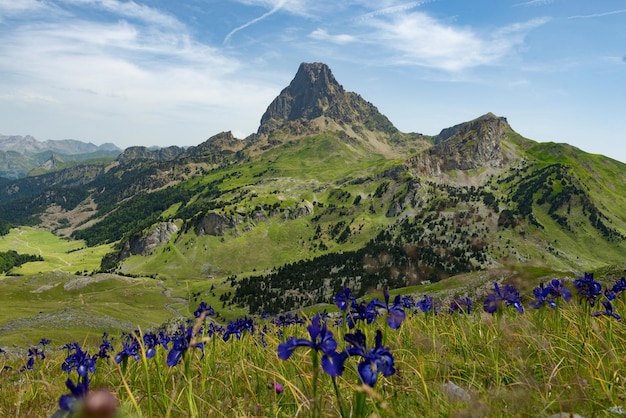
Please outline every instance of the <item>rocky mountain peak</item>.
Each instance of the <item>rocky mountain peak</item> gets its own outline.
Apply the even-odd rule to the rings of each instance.
[[[153,149],[143,146],[132,146],[127,148],[117,157],[117,161],[121,164],[128,164],[140,160],[165,161],[172,160],[180,155],[184,152],[183,148],[176,146],[171,146],[164,148]]]
[[[388,132],[398,131],[385,116],[379,113],[378,109],[355,93],[345,91],[335,78],[327,65],[322,63],[302,63],[290,84],[273,100],[262,117],[258,134],[267,134],[291,122],[312,120],[324,116],[340,124],[363,124],[367,129]]]
[[[323,115],[332,103],[341,98],[345,92],[342,86],[337,82],[328,66],[321,63],[302,63],[290,84],[274,99],[261,119],[259,133],[268,133],[275,125],[285,121],[295,121],[301,119],[311,120]]]
[[[411,159],[410,163],[420,174],[435,175],[448,170],[469,170],[484,167],[500,168],[504,166],[507,161],[507,157],[502,148],[502,140],[512,129],[505,118],[496,116],[492,113],[488,113],[473,120],[444,129],[438,135],[433,138],[435,145],[425,152]]]

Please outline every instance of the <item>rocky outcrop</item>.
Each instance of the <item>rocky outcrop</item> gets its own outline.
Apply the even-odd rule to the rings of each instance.
[[[172,146],[164,148],[152,149],[142,146],[134,146],[127,148],[118,156],[117,161],[121,164],[127,164],[139,160],[164,161],[173,160],[184,152],[183,148],[176,146]]]
[[[377,108],[357,94],[345,91],[343,87],[337,82],[328,66],[322,63],[302,63],[290,85],[284,89],[280,93],[268,107],[264,115],[262,116],[258,134],[267,134],[289,123],[300,120],[311,120],[324,116],[335,121],[341,125],[345,124],[350,125],[357,124],[365,126],[368,130],[394,133],[398,131],[389,120],[379,112]]]
[[[186,149],[183,155],[185,157],[190,158],[195,161],[203,161],[211,163],[219,163],[224,161],[224,159],[231,156],[244,148],[245,142],[233,136],[232,132],[226,131],[213,136],[197,146],[193,146]]]
[[[234,228],[238,223],[234,218],[213,212],[208,213],[197,217],[193,220],[193,225],[196,235],[201,236],[206,235],[219,236],[223,236],[227,230]]]
[[[474,120],[442,130],[440,134],[433,138],[435,145],[431,148],[411,158],[406,162],[418,175],[439,175],[442,171],[455,170],[470,170],[485,167],[503,167],[507,161],[506,157],[502,149],[501,140],[511,129],[506,119],[489,113]]]
[[[292,220],[311,215],[314,211],[312,203],[308,201],[304,201],[294,209],[286,209],[283,211],[282,218],[284,220]]]
[[[150,231],[144,235],[138,237],[132,238],[125,243],[121,253],[120,260],[131,255],[149,255],[160,245],[169,241],[173,235],[177,233],[180,229],[172,222],[161,222],[152,227]]]

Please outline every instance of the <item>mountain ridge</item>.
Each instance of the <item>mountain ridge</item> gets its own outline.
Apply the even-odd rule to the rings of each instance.
[[[616,264],[626,252],[626,165],[604,157],[596,157],[563,145],[531,141],[514,132],[506,119],[490,113],[443,130],[433,137],[398,132],[377,109],[354,93],[345,92],[324,63],[302,64],[290,85],[281,91],[262,116],[258,132],[241,140],[229,132],[218,133],[195,147],[154,150],[131,146],[114,161],[88,164],[13,182],[0,183],[0,217],[18,224],[37,225],[85,242],[90,246],[114,242],[116,250],[102,261],[102,271],[177,277],[233,277],[234,294],[228,299],[255,312],[273,306],[288,309],[316,300],[325,301],[334,290],[348,284],[361,294],[375,288],[408,286],[423,281],[438,281],[457,274],[526,265],[572,270]],[[87,220],[81,223],[71,221],[79,210]],[[294,288],[307,297],[295,297]]]
[[[40,141],[30,135],[22,136],[17,135],[9,136],[0,134],[0,176],[9,179],[17,179],[32,175],[42,174],[46,172],[63,168],[73,164],[92,159],[109,158],[115,158],[122,150],[110,142],[100,145],[70,139],[62,140],[50,140]]]

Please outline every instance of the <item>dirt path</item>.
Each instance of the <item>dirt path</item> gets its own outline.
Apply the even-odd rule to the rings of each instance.
[[[39,255],[39,256],[43,257],[44,252],[38,247],[33,246],[30,242],[20,239],[20,236],[24,234],[24,230],[19,229],[18,235],[15,237],[15,241],[19,242],[23,246],[32,250],[36,251]],[[51,256],[47,256],[50,258],[56,259],[67,266],[71,268],[72,264],[60,256],[56,255]],[[60,268],[58,268],[53,271],[60,271]]]
[[[169,299],[175,300],[177,302],[167,303],[164,307],[173,313],[178,317],[186,317],[182,314],[173,306],[175,305],[183,303],[187,304],[187,300],[183,298],[172,297],[171,290],[165,287],[162,281],[157,281],[157,285],[161,290],[161,294],[165,297]]]

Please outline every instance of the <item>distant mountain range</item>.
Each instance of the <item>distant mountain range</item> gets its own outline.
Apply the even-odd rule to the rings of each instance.
[[[17,179],[25,176],[35,169],[37,174],[67,166],[70,162],[77,162],[99,158],[115,158],[122,150],[113,144],[106,143],[99,146],[92,144],[70,139],[62,140],[50,140],[40,141],[31,136],[12,136],[0,135],[0,177],[8,179]]]
[[[242,140],[225,131],[194,147],[154,149],[130,147],[113,160],[90,161],[48,173],[0,183],[0,224],[40,226],[63,236],[84,239],[89,246],[115,242],[115,251],[102,260],[102,271],[181,278],[228,277],[234,290],[220,299],[255,312],[286,310],[309,304],[328,301],[344,286],[350,286],[357,296],[380,287],[397,288],[471,272],[525,271],[539,276],[554,271],[580,271],[624,264],[626,249],[626,165],[604,156],[588,154],[567,144],[539,143],[514,132],[506,118],[489,113],[446,129],[436,136],[400,132],[376,107],[357,94],[345,91],[324,63],[302,63],[291,83],[268,105],[257,132]]]

